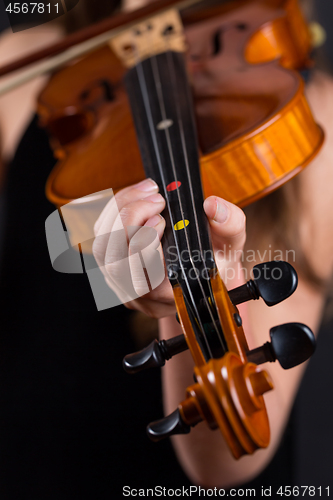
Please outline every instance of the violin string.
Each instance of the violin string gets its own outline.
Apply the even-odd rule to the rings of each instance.
[[[179,128],[188,184],[190,192],[193,216],[194,216],[196,232],[198,240],[202,262],[205,262],[201,237],[194,198],[194,192],[189,167],[189,163],[183,123],[181,116],[180,109],[179,95],[174,91],[174,97],[178,124]],[[177,195],[183,222],[184,231],[192,267],[195,271],[195,275],[197,279],[206,307],[221,345],[225,348],[225,344],[222,339],[219,331],[208,300],[199,277],[197,276],[196,269],[190,247],[188,231],[185,221],[185,216],[182,204],[182,199],[179,191],[177,188]],[[156,58],[151,59],[154,78],[159,100],[160,108],[163,120],[167,119],[166,115],[164,101]],[[176,79],[175,70],[172,53],[168,44],[168,36],[164,37],[166,51],[165,52],[174,90],[176,87]],[[177,179],[176,166],[173,159],[170,135],[168,129],[165,129],[174,178]]]
[[[183,221],[184,231],[186,242],[189,253],[189,257],[191,265],[195,272],[195,279],[197,280],[205,305],[218,338],[222,346],[225,347],[219,331],[205,292],[199,276],[197,274],[197,270],[193,261],[193,257],[190,245],[188,230],[185,221],[185,216],[181,196],[179,191],[177,188],[177,197]],[[196,211],[194,202],[193,189],[191,178],[188,166],[188,158],[184,135],[183,123],[180,114],[180,108],[177,95],[175,95],[175,100],[177,115],[177,119],[180,130],[181,140],[186,170],[187,179],[191,197],[192,209],[195,219],[195,229],[197,234],[202,260],[204,261],[202,245]],[[161,114],[163,120],[167,119],[158,68],[156,59],[152,57],[151,62],[158,95]],[[178,179],[172,148],[170,135],[168,128],[165,131],[174,179]],[[167,49],[166,55],[173,85],[175,89],[175,74],[174,65],[172,59],[172,53]]]
[[[190,173],[188,156],[183,123],[180,111],[179,95],[175,93],[175,101],[177,116],[180,132],[183,153],[185,162],[186,172],[190,193],[192,207],[195,223],[195,227],[199,245],[202,261],[205,262],[202,242],[197,214],[195,205],[193,185]],[[209,303],[201,282],[198,277],[198,282],[203,296],[206,307],[211,319],[215,331],[222,346],[225,348],[225,345],[223,341],[218,328]],[[175,88],[175,83],[176,79],[172,53],[167,50],[167,57],[168,65],[172,80]],[[187,228],[185,224],[183,211],[182,211],[185,234],[188,242]],[[182,200],[178,189],[177,192],[180,205]],[[176,179],[176,172],[173,164],[172,164],[174,175]],[[191,263],[193,259],[192,254],[190,254]]]
[[[187,227],[185,221],[185,216],[181,196],[178,188],[177,191],[177,197],[182,219],[187,248],[189,253],[189,257],[192,268],[195,272],[195,278],[198,282],[199,288],[212,322],[214,328],[221,345],[225,350],[225,346],[223,342],[205,292],[195,266],[193,259]],[[202,245],[196,211],[195,208],[192,183],[188,166],[188,157],[184,137],[183,123],[180,114],[180,108],[177,93],[174,92],[178,124],[180,130],[183,153],[186,166],[186,173],[191,196],[192,209],[196,222],[195,226],[199,244],[202,260],[204,261]],[[161,83],[156,57],[154,55],[150,60],[153,73],[155,86],[158,97],[162,120],[166,120],[167,118]],[[172,78],[173,88],[176,89],[176,83],[174,67],[170,48],[167,43],[169,37],[164,37],[166,48],[165,52]],[[172,169],[174,178],[177,182],[178,177],[176,170],[176,165],[174,158],[169,130],[165,128],[165,132]],[[209,345],[204,328],[202,332],[207,345]],[[179,259],[181,262],[181,256],[179,255]]]
[[[155,153],[164,191],[164,196],[167,204],[171,222],[171,225],[180,265],[184,279],[192,304],[194,311],[205,341],[207,349],[212,359],[213,355],[208,342],[200,315],[194,299],[190,285],[182,263],[179,247],[174,227],[174,221],[172,216],[170,204],[166,188],[166,184],[164,175],[162,165],[157,138],[153,121],[148,92],[141,59],[140,59],[136,49],[136,69],[147,118]],[[155,56],[150,56],[151,61]]]
[[[188,279],[184,268],[181,259],[180,251],[174,228],[174,221],[172,216],[170,204],[167,193],[166,188],[166,184],[162,167],[162,165],[157,142],[152,121],[151,112],[149,102],[148,94],[145,83],[141,63],[137,67],[139,80],[142,94],[145,104],[145,108],[154,145],[155,152],[157,159],[163,187],[164,191],[164,195],[167,203],[170,217],[171,221],[171,225],[177,250],[178,257],[183,276],[191,299],[192,305],[195,311],[195,314],[198,320],[201,330],[204,335],[204,327],[197,308]],[[212,358],[212,353],[210,347],[206,338],[205,337],[207,347]]]
[[[195,226],[199,244],[202,261],[204,262],[203,250],[198,221],[195,207],[193,187],[189,170],[189,165],[187,151],[184,134],[183,124],[180,111],[179,97],[175,91],[175,102],[177,115],[177,119],[180,131],[182,147],[186,169],[186,173],[191,197],[192,209],[195,219]],[[180,211],[182,215],[183,224],[186,242],[189,254],[191,265],[195,272],[195,277],[197,280],[199,287],[213,326],[221,345],[225,350],[225,345],[220,334],[207,297],[200,279],[197,274],[197,270],[194,263],[190,245],[187,227],[185,223],[185,218],[182,201],[179,190],[177,189],[177,195]],[[150,60],[153,73],[156,90],[157,92],[162,120],[166,120],[167,118],[161,83],[159,73],[156,57],[151,57]],[[166,56],[169,68],[172,78],[173,87],[176,88],[176,84],[175,71],[172,54],[168,45],[168,38],[164,37],[166,47]],[[169,152],[174,179],[178,179],[169,130],[165,129],[166,138]],[[203,335],[205,334],[204,330]]]

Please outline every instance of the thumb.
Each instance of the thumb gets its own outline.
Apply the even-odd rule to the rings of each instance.
[[[204,201],[204,209],[210,224],[212,240],[215,251],[228,251],[229,256],[234,255],[240,255],[246,240],[246,218],[244,212],[237,206],[221,198],[215,196],[211,196]]]

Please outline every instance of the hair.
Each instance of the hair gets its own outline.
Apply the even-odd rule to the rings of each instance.
[[[328,280],[320,276],[314,268],[307,254],[306,249],[301,245],[300,222],[303,209],[300,191],[300,180],[297,176],[275,191],[249,206],[244,209],[247,219],[247,232],[248,234],[244,251],[259,247],[266,248],[277,249],[286,255],[291,249],[295,260],[290,263],[295,265],[300,276],[319,291],[326,292],[328,285]]]

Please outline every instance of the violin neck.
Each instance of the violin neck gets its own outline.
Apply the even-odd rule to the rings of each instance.
[[[206,268],[214,268],[214,260],[207,225],[207,220],[203,210],[203,196],[201,184],[197,139],[193,111],[192,97],[187,79],[183,53],[170,51],[152,57],[141,62],[127,73],[125,81],[132,110],[140,148],[146,174],[158,183],[161,194],[166,198],[166,208],[163,215],[167,221],[163,245],[165,259],[169,277],[172,283],[180,283],[184,280],[183,273],[192,275],[194,266],[199,273],[204,273]]]
[[[203,208],[203,196],[201,184],[197,137],[194,117],[192,97],[187,77],[184,55],[185,46],[183,30],[178,13],[172,10],[150,19],[126,31],[113,41],[113,49],[129,70],[125,77],[125,84],[130,103],[143,163],[146,175],[156,181],[166,201],[166,208],[163,213],[166,221],[163,243],[165,261],[169,279],[173,287],[180,286],[196,339],[205,358],[222,356],[227,347],[218,323],[212,295],[210,280],[212,271],[216,269],[208,228],[208,224]]]
[[[166,201],[166,208],[162,214],[166,220],[166,227],[162,243],[168,276],[173,287],[179,285],[182,290],[188,312],[197,340],[206,359],[214,356],[218,357],[226,353],[226,346],[212,307],[213,302],[210,283],[211,271],[216,268],[208,228],[208,222],[203,209],[203,197],[200,174],[197,137],[195,126],[191,93],[188,83],[183,54],[178,52],[170,51],[153,56],[130,69],[125,78],[125,82],[132,110],[144,167],[147,176],[154,179]],[[220,341],[211,345],[208,339],[217,330]]]
[[[211,287],[211,278],[216,269],[208,228],[208,222],[203,209],[203,196],[201,184],[198,147],[191,92],[188,82],[184,54],[186,47],[183,29],[179,15],[175,10],[170,10],[136,25],[122,33],[112,41],[112,48],[122,62],[129,70],[125,77],[125,84],[130,103],[143,163],[146,175],[156,181],[166,201],[166,208],[163,213],[166,221],[163,244],[165,261],[169,279],[177,295],[180,289],[196,340],[205,359],[222,356],[228,350],[218,318]]]

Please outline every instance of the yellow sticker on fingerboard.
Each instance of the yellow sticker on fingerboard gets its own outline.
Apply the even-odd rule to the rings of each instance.
[[[186,47],[183,26],[178,11],[173,8],[158,15],[149,18],[124,30],[109,41],[111,48],[127,68],[131,68],[141,61],[154,55],[169,51],[184,52]]]
[[[189,225],[189,220],[186,219],[178,221],[174,226],[174,228],[177,232],[177,230],[185,229],[184,228]]]

